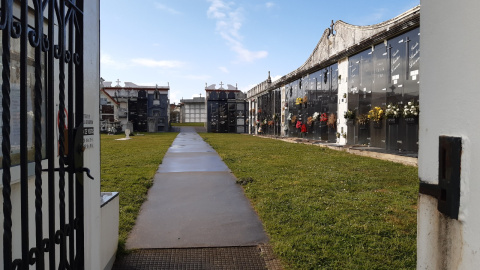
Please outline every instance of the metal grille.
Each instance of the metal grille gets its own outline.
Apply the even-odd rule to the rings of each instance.
[[[83,156],[82,151],[83,133],[83,0],[25,0],[21,1],[1,0],[0,27],[2,34],[2,139],[3,229],[3,269],[29,269],[31,265],[36,269],[84,269],[83,190]],[[20,169],[19,183],[20,187],[20,209],[12,209],[12,186],[17,179],[12,177],[12,166],[17,164]],[[15,238],[12,233],[13,211],[21,211],[20,226],[20,239]],[[29,177],[34,177],[34,207],[29,207]],[[16,56],[14,48],[18,43],[19,66],[12,66],[12,61]],[[21,256],[13,257],[17,243],[21,243]],[[18,83],[12,81],[12,70],[19,73]],[[29,175],[28,166],[34,163],[34,175]],[[16,161],[15,148],[19,148],[19,160]],[[29,239],[30,231],[34,231],[35,239]],[[34,219],[29,218],[29,211],[34,211]],[[46,159],[47,167],[42,168],[42,162]],[[15,104],[20,104],[20,110],[16,111]],[[44,181],[47,189],[43,191]],[[28,72],[33,69],[33,75]],[[18,140],[18,145],[13,139]]]

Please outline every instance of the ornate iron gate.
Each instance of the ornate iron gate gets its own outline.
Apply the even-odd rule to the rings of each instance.
[[[83,0],[23,0],[19,1],[1,0],[0,29],[2,33],[2,139],[3,229],[3,269],[29,269],[31,264],[37,269],[84,269],[83,187],[83,172],[88,170],[83,167]],[[18,180],[20,187],[20,208],[12,208],[12,185],[16,185]],[[12,234],[12,222],[19,225],[20,239],[15,238],[16,234]],[[17,211],[22,212],[18,222],[13,214]],[[13,177],[12,171],[19,169],[19,177]],[[29,194],[29,189],[34,189],[34,197]],[[29,208],[29,199],[34,199],[34,203]],[[29,212],[34,212],[34,219],[29,218]],[[34,229],[35,240],[29,236]],[[34,172],[29,172],[29,165],[34,167]],[[33,183],[29,188],[29,177]]]

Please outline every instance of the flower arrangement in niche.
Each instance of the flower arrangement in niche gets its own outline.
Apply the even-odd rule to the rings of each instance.
[[[408,102],[407,105],[404,106],[403,113],[404,118],[409,118],[418,117],[419,113],[419,105],[412,100],[413,101]]]
[[[332,129],[336,127],[336,123],[337,119],[335,114],[333,113],[331,113],[328,118],[327,124],[331,129],[332,127]]]
[[[322,113],[320,116],[320,122],[327,122],[328,120],[328,115],[326,113]]]
[[[307,125],[311,126],[312,125],[314,121],[312,116],[311,116],[307,118]]]
[[[301,131],[302,133],[306,133],[307,132],[307,128],[305,124],[302,124],[301,127]]]
[[[363,125],[365,125],[369,123],[370,119],[367,114],[362,114],[358,116],[357,119],[358,124]]]
[[[269,126],[273,126],[274,125],[274,121],[273,120],[269,120],[271,121],[267,121],[269,122],[267,123]]]
[[[293,116],[292,113],[289,113],[288,118],[287,116],[287,120],[291,120],[292,116]]]
[[[302,122],[301,121],[297,121],[296,124],[296,128],[299,129],[301,128],[302,124]]]
[[[380,107],[374,107],[373,109],[368,112],[368,116],[367,117],[371,120],[377,123],[381,121],[384,115],[384,112],[382,108]]]
[[[354,120],[356,118],[356,114],[355,111],[347,110],[344,114],[344,118],[348,120]]]
[[[315,112],[312,117],[313,121],[316,121],[320,115],[318,112]]]
[[[302,98],[298,97],[297,99],[296,97],[296,101],[295,104],[297,105],[301,105],[303,102]]]
[[[306,104],[307,104],[308,100],[308,98],[306,94],[303,99],[303,103]]]
[[[291,117],[291,123],[294,124],[296,123],[297,117],[296,115],[295,115]]]
[[[267,120],[265,118],[262,122],[262,125],[266,125],[267,124]]]
[[[260,113],[263,111],[260,109],[259,108],[257,112]]]
[[[399,118],[402,114],[402,112],[398,104],[394,104],[390,103],[385,110],[385,116],[388,118]]]

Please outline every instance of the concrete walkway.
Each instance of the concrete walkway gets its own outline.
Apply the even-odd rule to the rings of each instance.
[[[218,154],[198,135],[193,127],[182,127],[181,131],[166,154],[155,176],[153,185],[149,191],[147,201],[143,204],[135,226],[130,234],[126,244],[126,249],[177,248],[208,247],[254,246],[269,242],[258,217],[245,197],[241,188],[235,182],[235,178]]]

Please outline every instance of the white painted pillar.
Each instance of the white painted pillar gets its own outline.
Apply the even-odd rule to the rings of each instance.
[[[85,233],[85,269],[101,269],[101,260],[100,256],[101,236],[100,232],[101,226],[100,203],[100,146],[99,113],[98,107],[99,101],[99,97],[98,90],[100,74],[100,69],[99,65],[100,61],[100,38],[99,34],[100,26],[100,4],[98,0],[84,2],[84,76],[85,102],[84,106],[85,116],[85,120],[93,120],[93,124],[84,125],[94,127],[94,135],[90,136],[85,136],[92,138],[92,148],[87,148],[84,153],[84,167],[89,168],[95,180],[91,180],[86,177],[84,181]]]
[[[419,166],[419,177],[422,182],[434,185],[438,184],[439,174],[439,136],[453,136],[462,138],[460,185],[460,203],[458,220],[449,218],[437,210],[438,199],[428,195],[420,194],[418,202],[417,246],[417,269],[480,269],[480,165],[480,126],[477,119],[480,94],[478,90],[478,81],[480,52],[475,46],[480,43],[480,20],[477,19],[480,8],[480,0],[466,0],[459,3],[448,1],[422,0],[420,30],[421,34],[420,93]]]
[[[340,134],[340,138],[337,139],[337,143],[341,145],[345,145],[347,143],[346,138],[347,128],[347,123],[345,117],[344,119],[344,114],[348,109],[348,58],[344,58],[338,62],[338,100],[337,117],[340,121],[337,127],[337,130]]]
[[[281,130],[280,132],[281,136],[285,136],[287,135],[285,131],[286,119],[288,116],[288,107],[286,107],[284,106],[287,101],[285,97],[285,86],[283,86],[280,88],[281,98],[281,113],[280,118],[281,126]]]

